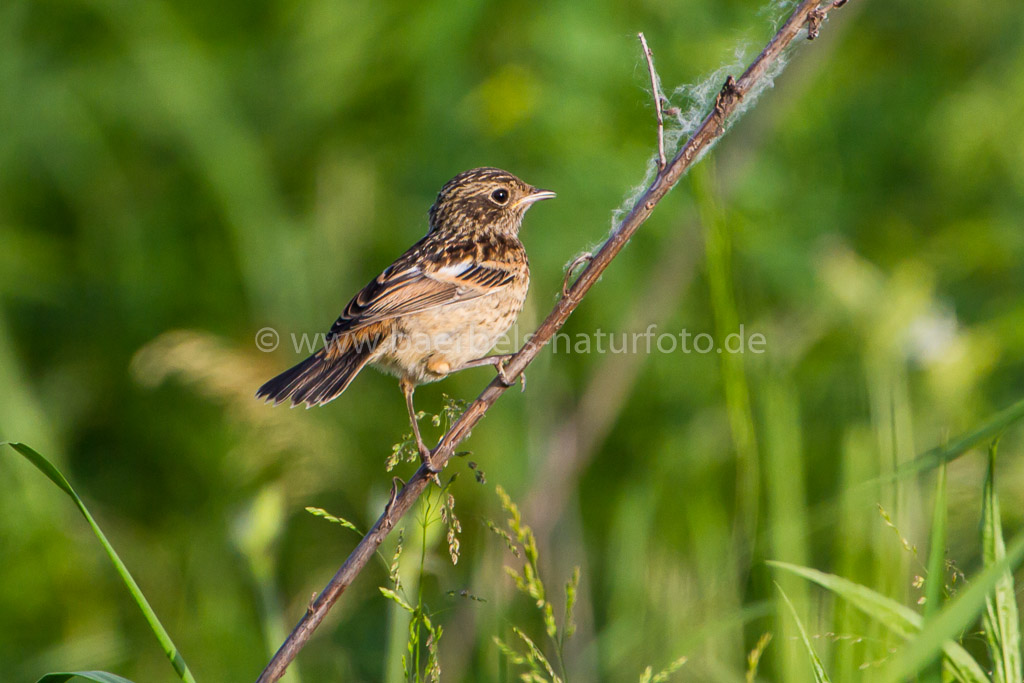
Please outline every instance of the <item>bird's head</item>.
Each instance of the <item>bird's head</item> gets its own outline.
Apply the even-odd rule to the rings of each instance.
[[[496,168],[482,167],[460,173],[444,185],[430,211],[430,230],[481,230],[492,229],[514,235],[518,233],[525,212],[535,202],[554,197],[556,193],[531,186],[510,173]]]

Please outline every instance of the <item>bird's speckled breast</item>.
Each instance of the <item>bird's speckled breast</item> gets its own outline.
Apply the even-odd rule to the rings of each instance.
[[[529,284],[529,270],[524,258],[521,274],[505,287],[480,297],[400,317],[394,321],[391,332],[377,349],[370,363],[379,369],[400,377],[408,377],[418,384],[438,381],[468,362],[485,356],[512,326],[523,307]],[[502,350],[508,352],[515,350],[510,347]]]

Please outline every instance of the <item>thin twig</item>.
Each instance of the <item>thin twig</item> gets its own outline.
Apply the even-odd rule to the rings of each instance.
[[[506,377],[516,379],[559,330],[624,246],[651,214],[656,206],[709,146],[724,133],[724,122],[734,113],[743,97],[757,88],[772,66],[805,26],[811,13],[819,8],[822,0],[804,0],[738,80],[730,79],[719,94],[715,106],[671,161],[636,202],[627,216],[606,240],[576,281],[536,331],[506,365]],[[353,551],[288,637],[260,676],[257,683],[273,683],[277,681],[337,600],[371,558],[399,519],[409,510],[431,481],[426,467],[420,467]],[[431,460],[435,466],[443,468],[461,443],[494,403],[509,387],[496,377],[461,416],[433,450]],[[823,8],[826,13],[837,5],[829,1]]]
[[[819,35],[820,27],[830,10],[840,8],[846,4],[848,0],[834,0],[831,2],[819,7],[810,13],[808,17],[808,40],[814,40]]]
[[[571,279],[574,273],[577,268],[593,259],[593,255],[589,252],[585,252],[574,259],[566,269],[563,279],[562,288],[562,297],[567,296],[572,285]]]
[[[653,62],[653,55],[648,45],[643,32],[639,32],[638,37],[641,42],[644,54],[648,67],[652,88],[652,93],[655,102],[658,128],[658,162],[659,172],[663,171],[667,165],[664,142],[664,125],[662,104],[664,99],[660,89],[659,80],[657,76]]]

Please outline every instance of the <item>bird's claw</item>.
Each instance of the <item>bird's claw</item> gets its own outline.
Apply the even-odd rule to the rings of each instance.
[[[511,360],[506,358],[497,361],[495,365],[500,382],[506,387],[513,387],[517,379],[508,377],[506,364]],[[526,376],[524,371],[520,371],[518,378],[521,383],[521,391],[525,392],[526,388]]]
[[[435,467],[432,460],[432,452],[421,440],[418,444],[418,448],[421,461],[422,464],[433,477],[436,481],[436,476],[441,470]]]
[[[426,458],[422,463],[426,473],[426,478],[430,480],[439,487],[441,487],[441,483],[439,477],[440,469],[434,467],[429,458]]]
[[[511,387],[514,381],[510,380],[507,374],[507,371],[505,366],[508,361],[504,359],[499,359],[495,364],[498,377],[502,384],[507,387]]]

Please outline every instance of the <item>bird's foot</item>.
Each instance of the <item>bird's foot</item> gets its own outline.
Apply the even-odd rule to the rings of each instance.
[[[441,471],[441,468],[435,466],[433,462],[431,449],[419,438],[417,444],[422,465],[425,469],[428,477],[436,484],[440,486],[440,481],[438,475]]]
[[[511,378],[508,376],[507,365],[512,358],[512,354],[493,356],[493,363],[501,383],[506,387],[511,387],[516,383],[516,378]],[[526,379],[525,372],[521,371],[518,376],[518,380],[521,382],[522,391],[525,392],[526,384]]]
[[[418,439],[417,441],[417,445],[422,465],[425,466],[428,471],[434,474],[441,471],[433,465],[432,454],[431,450],[422,440]]]
[[[499,379],[505,387],[512,387],[516,382],[516,378],[509,378],[507,372],[507,365],[512,356],[506,356],[495,362],[495,366]],[[521,371],[518,376],[521,386],[521,391],[525,393],[526,387],[526,378],[525,371]]]
[[[495,358],[494,365],[499,379],[504,386],[511,387],[515,382],[508,377],[506,367],[509,357],[505,356],[496,356]]]
[[[460,370],[487,365],[491,365],[495,367],[500,382],[506,387],[510,387],[514,385],[516,380],[508,376],[507,365],[515,354],[497,354],[499,355],[487,356],[472,360],[459,366],[456,370]],[[525,373],[520,371],[518,378],[522,383],[523,391],[525,391]]]

